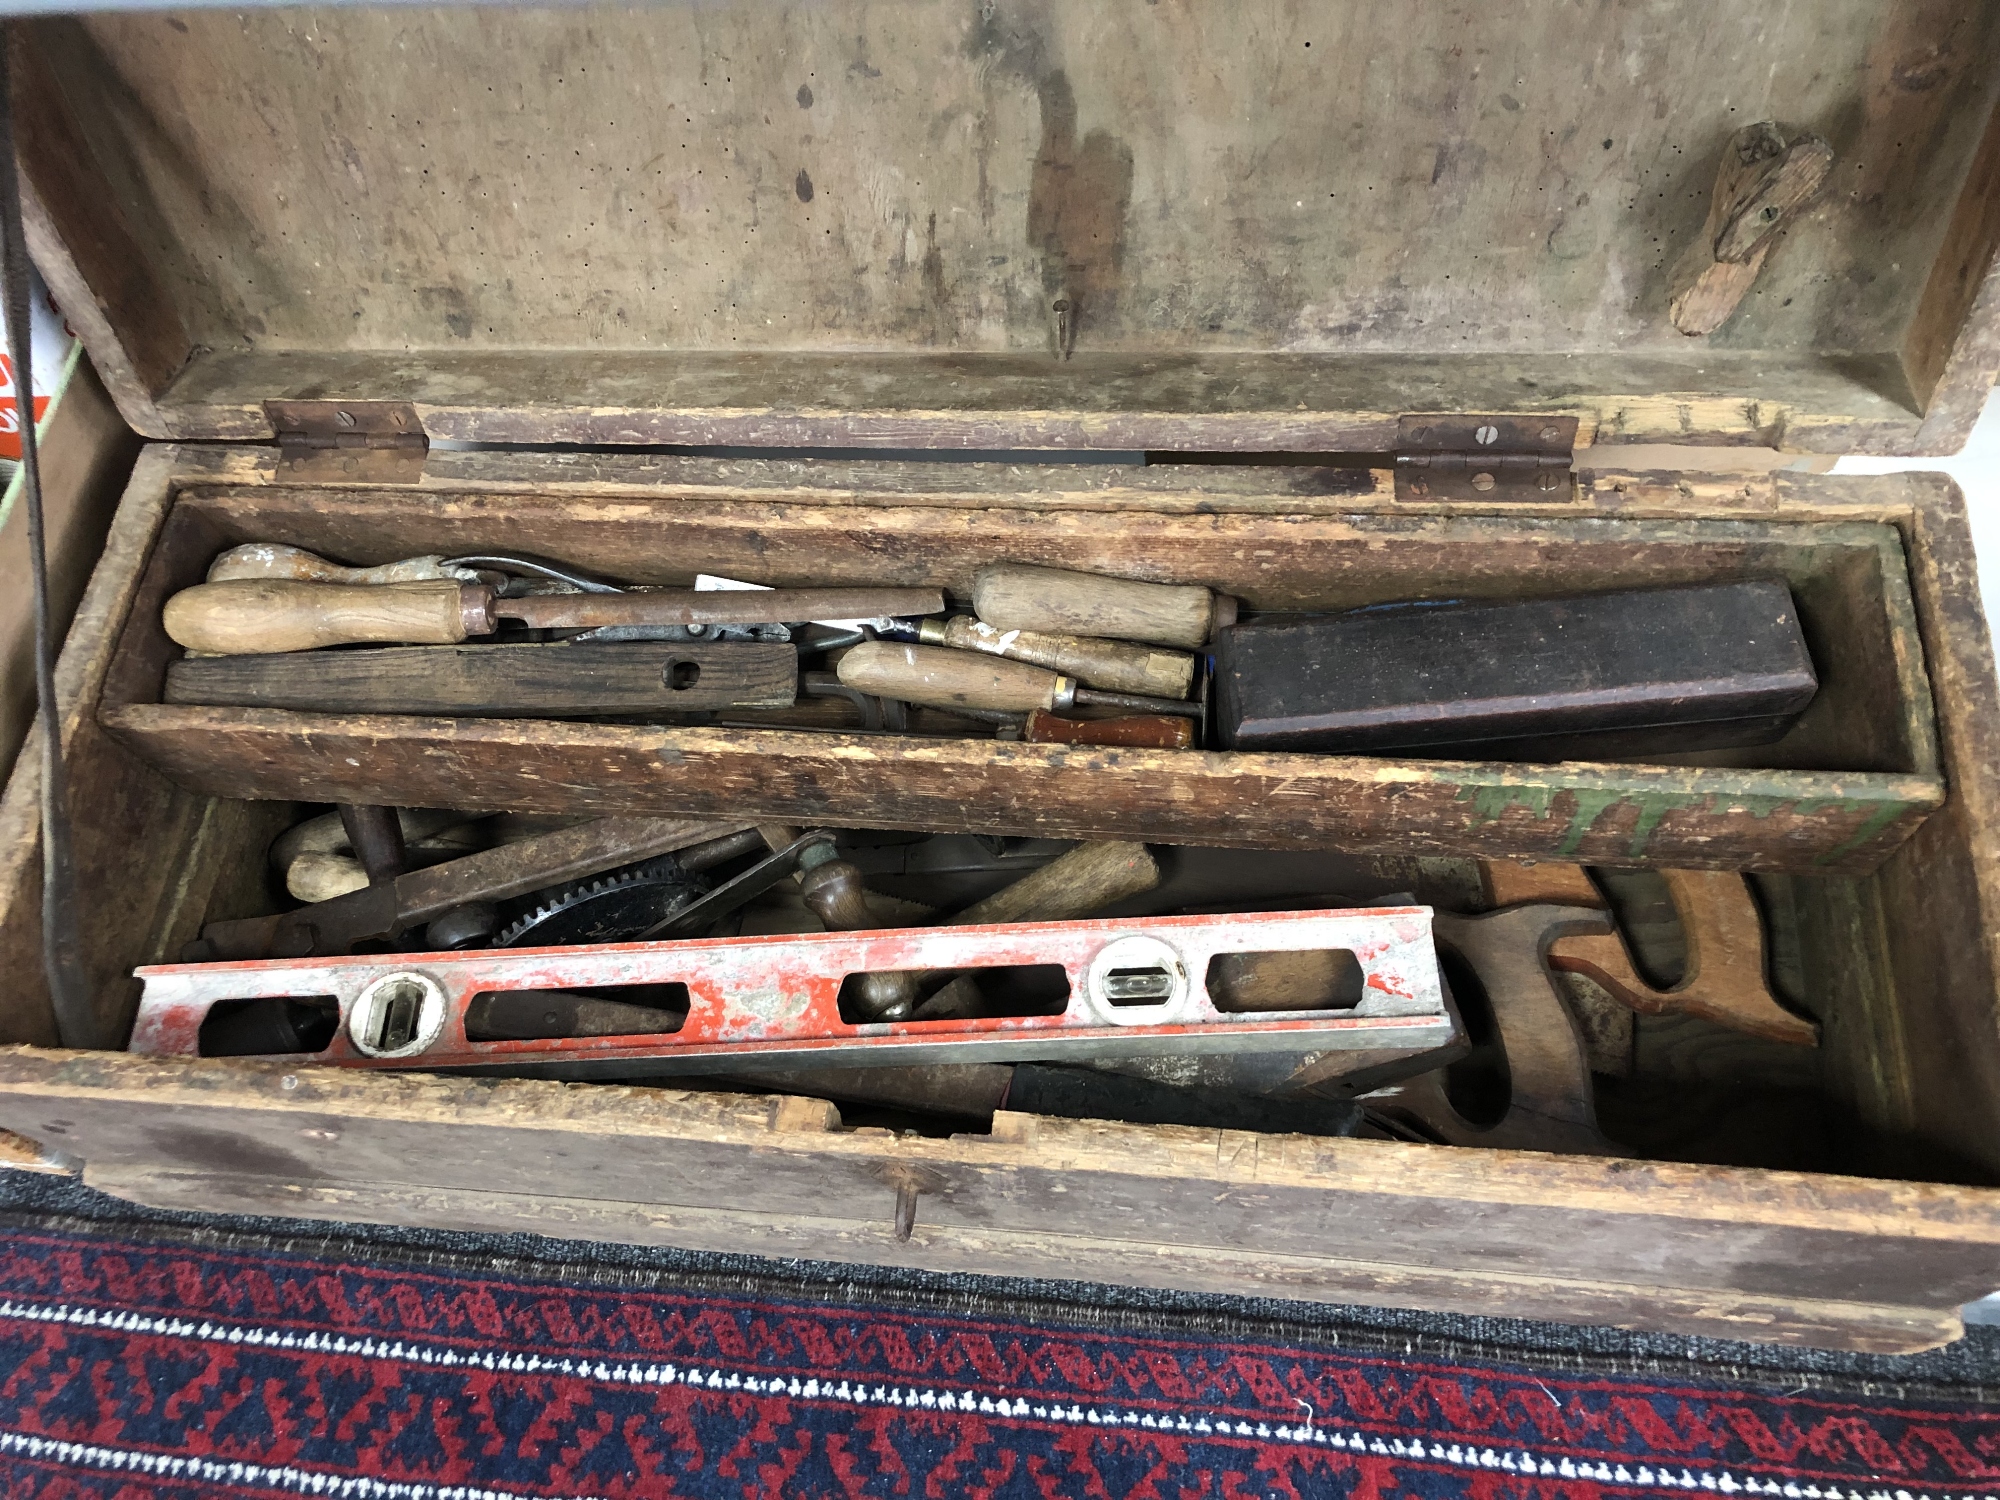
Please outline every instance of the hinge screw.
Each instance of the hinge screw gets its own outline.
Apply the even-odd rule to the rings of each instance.
[[[1488,446],[1494,444],[1500,435],[1497,427],[1488,423],[1477,428],[1474,434],[1475,439],[1481,446]]]
[[[350,429],[357,426],[357,418],[349,411],[342,409],[335,412],[335,422],[341,427]]]
[[[1552,426],[1542,428],[1539,435],[1542,441],[1549,442],[1555,442],[1560,436],[1560,429]]]
[[[1562,482],[1562,476],[1552,470],[1541,472],[1538,478],[1538,487],[1544,491],[1555,491]]]
[[[1481,471],[1472,475],[1470,481],[1473,488],[1483,493],[1492,490],[1496,483],[1494,475],[1488,472]]]

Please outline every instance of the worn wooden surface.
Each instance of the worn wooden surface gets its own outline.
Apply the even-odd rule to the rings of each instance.
[[[1916,311],[1903,337],[1902,360],[1911,389],[1926,413],[1917,452],[1951,453],[1963,445],[2000,370],[2000,233],[2000,109],[1990,117]]]
[[[80,891],[97,895],[80,903],[78,917],[87,972],[108,1030],[119,1032],[137,1004],[138,986],[129,976],[133,965],[165,956],[169,934],[194,935],[186,914],[197,921],[211,891],[246,840],[240,824],[248,804],[221,805],[177,786],[100,731],[94,709],[115,657],[116,636],[142,578],[169,496],[173,451],[158,448],[141,453],[58,662],[57,679]],[[8,976],[0,1018],[0,1034],[14,1041],[53,1042],[55,1035],[41,970],[40,903],[39,756],[30,745],[19,757],[0,797],[0,962]],[[180,852],[172,857],[133,859],[134,848]]]
[[[1672,322],[1685,336],[1712,334],[1732,316],[1755,282],[1789,221],[1818,193],[1832,164],[1832,149],[1817,136],[1765,121],[1739,129],[1725,144],[1708,217],[1670,274]]]
[[[797,652],[783,643],[622,641],[601,643],[412,647],[281,655],[183,658],[168,665],[165,702],[288,708],[324,712],[566,718],[746,706],[792,706],[797,692]]]
[[[91,146],[77,107],[27,31],[9,32],[12,65],[14,125],[22,172],[24,226],[30,251],[71,325],[83,339],[119,408],[139,431],[152,437],[166,434],[153,400],[195,350],[148,250],[135,234],[126,209]],[[86,100],[84,114],[94,113],[95,105]]]
[[[1962,494],[1942,475],[1912,475],[1913,584],[1926,647],[1946,711],[1941,721],[1945,768],[1952,790],[1942,821],[1857,892],[1860,947],[1870,960],[1860,978],[1874,998],[1867,1035],[1855,1041],[1886,1076],[1867,1099],[1870,1109],[1912,1144],[1962,1162],[1961,1172],[2000,1175],[2000,984],[2000,853],[1994,841],[2000,813],[1992,769],[2000,760],[2000,685],[1977,583],[1977,567]]]
[[[1637,971],[1625,941],[1615,933],[1560,938],[1548,948],[1549,964],[1558,971],[1585,974],[1625,1005],[1642,1014],[1687,1014],[1776,1042],[1807,1046],[1817,1045],[1818,1026],[1780,1006],[1767,981],[1765,945],[1761,918],[1745,879],[1734,872],[1661,870],[1684,939],[1685,967],[1677,982],[1658,986]]]
[[[1492,1119],[1470,1116],[1461,1110],[1448,1071],[1430,1071],[1410,1079],[1378,1103],[1379,1110],[1414,1120],[1423,1133],[1446,1144],[1611,1157],[1627,1153],[1604,1135],[1596,1117],[1585,1038],[1544,958],[1552,940],[1609,932],[1611,917],[1593,909],[1533,904],[1471,917],[1442,914],[1433,921],[1440,946],[1466,964],[1475,976],[1495,1034],[1490,1041],[1504,1056],[1506,1088]],[[1472,997],[1459,995],[1462,1010]],[[1485,1039],[1473,1035],[1475,1049]]]
[[[415,400],[436,435],[644,440],[1352,448],[1401,411],[1559,409],[1642,434],[1759,438],[1761,402],[1790,444],[1846,449],[1908,444],[1918,421],[1901,353],[1995,93],[1992,12],[1967,0],[1840,1],[1803,13],[1709,2],[1671,16],[1622,0],[1516,15],[1463,4],[1385,32],[1370,6],[1259,0],[1230,27],[1135,0],[1080,11],[1015,0],[971,10],[947,0],[887,8],[846,0],[798,12],[739,5],[657,16],[531,11],[125,16],[42,22],[34,35],[101,175],[102,213],[117,213],[198,355],[161,407],[181,435],[267,432],[257,401],[290,393]],[[1715,155],[1734,128],[1762,117],[1810,123],[1855,170],[1806,216],[1719,348],[1674,373],[1666,263],[1703,220]],[[297,119],[316,121],[302,170]]]
[[[1940,673],[1942,730],[1955,796],[1924,835],[1924,859],[1900,858],[1876,881],[1795,880],[1802,903],[1815,910],[1823,892],[1883,893],[1895,920],[1854,923],[1832,911],[1807,937],[1817,951],[1815,1011],[1827,1020],[1827,1074],[1889,1129],[1900,1123],[1920,1133],[1915,1155],[1894,1165],[1900,1173],[1974,1177],[2000,1169],[1989,1157],[1993,1114],[2000,1105],[1992,1016],[1993,937],[1985,938],[1977,964],[1966,964],[1939,932],[1999,929],[1988,809],[1994,696],[1971,579],[1969,550],[1949,489],[1911,475],[1845,481],[1783,474],[1712,484],[1675,476],[1594,476],[1585,492],[1592,510],[1630,517],[1757,516],[1770,521],[1890,520],[1908,527],[1918,607],[1933,668]],[[1846,1267],[1766,1238],[1781,1266],[1817,1277],[1817,1289],[1689,1290],[1658,1277],[1642,1282],[1594,1263],[1547,1265],[1525,1277],[1506,1265],[1416,1269],[1322,1246],[1301,1257],[1265,1246],[1249,1272],[1239,1253],[1185,1248],[1153,1227],[1179,1217],[1149,1210],[1143,1230],[1119,1229],[1120,1237],[1061,1239],[1037,1229],[1033,1243],[1075,1256],[1079,1276],[1123,1274],[1084,1268],[1089,1256],[1158,1270],[1161,1283],[1492,1311],[1502,1304],[1524,1312],[1888,1349],[1915,1347],[1950,1337],[1963,1283],[1996,1278],[1991,1261],[1957,1270],[1911,1260],[1904,1283],[1886,1293],[1856,1291]],[[293,1151],[281,1168],[230,1155],[283,1139],[256,1092],[232,1076],[202,1074],[200,1096],[174,1095],[172,1121],[156,1115],[142,1128],[131,1108],[120,1108],[131,1154],[98,1153],[90,1180],[130,1196],[166,1203],[425,1222],[534,1227],[569,1223],[577,1233],[783,1253],[895,1259],[886,1225],[843,1206],[831,1226],[725,1207],[662,1208],[658,1193],[564,1185],[502,1188],[497,1180],[451,1186],[307,1177],[293,1169],[312,1162]],[[1858,1184],[1855,1191],[1906,1195],[1859,1204],[1821,1178],[1786,1179],[1729,1171],[1683,1179],[1676,1168],[1648,1165],[1603,1180],[1635,1186],[1640,1196],[1692,1194],[1705,1214],[1747,1225],[1781,1199],[1804,1221],[1875,1235],[1887,1225],[1900,1235],[1958,1191],[1887,1183]],[[206,843],[170,824],[171,804],[105,804],[112,826],[91,835],[110,845],[138,825],[157,848],[187,850],[184,865],[208,872],[261,851],[265,832],[221,816],[248,804],[187,798]],[[165,486],[135,486],[114,538],[113,584],[100,577],[101,600],[71,643],[67,672],[89,659],[101,684],[153,528]],[[1533,1173],[1523,1176],[1523,1158],[1468,1151],[1426,1154],[1421,1173],[1396,1160],[1396,1188],[1482,1204],[1534,1200]],[[31,860],[17,858],[0,885],[0,925],[16,972],[32,972]],[[1028,1243],[994,1231],[968,1249],[977,1232],[956,1227],[933,1238],[920,1209],[917,1243],[931,1265],[1005,1269],[993,1248]],[[449,483],[494,486],[497,465],[525,492],[532,463],[507,455],[444,455]],[[603,488],[602,474],[651,468],[656,459],[602,461],[594,457],[552,464],[565,487]],[[1089,514],[1093,484],[1114,497],[1104,508],[1128,507],[1147,481],[1093,477],[1064,491]],[[10,1029],[43,1014],[38,997],[10,985],[4,1015]],[[1562,1255],[1597,1232],[1595,1221],[1580,1231],[1539,1229],[1543,1250]],[[127,860],[99,867],[143,896],[153,868]],[[1229,475],[1229,490],[1247,496],[1275,492],[1294,476],[1281,471],[1260,480]],[[1157,480],[1184,514],[1200,503],[1200,492],[1174,473]],[[221,454],[188,462],[194,472],[219,474],[250,460]],[[343,1120],[382,1118],[384,1103],[372,1098],[343,1104]],[[32,783],[17,783],[1,810],[12,816],[32,802]],[[468,1108],[457,1138],[485,1137],[483,1108]],[[1899,1251],[1877,1245],[1855,1256],[1866,1263],[1904,1264]],[[1010,1126],[995,1138],[1000,1146],[1033,1140],[1041,1126]],[[0,1081],[0,1114],[22,1089],[14,1078]],[[182,891],[177,911],[206,905],[204,890]],[[128,923],[105,930],[107,941],[132,945]],[[173,1123],[196,1128],[192,1140],[156,1134]],[[116,813],[137,806],[138,824],[118,823]],[[980,509],[969,493],[944,508]],[[126,770],[127,781],[146,796],[149,783]],[[1452,1230],[1454,1242],[1476,1244],[1480,1236]],[[344,766],[344,754],[329,751],[330,771]],[[31,832],[8,847],[32,850]],[[657,758],[642,767],[647,777],[660,774]],[[1279,1148],[1258,1142],[1260,1161]],[[1066,1175],[1073,1153],[1054,1159]],[[1648,1244],[1663,1243],[1649,1221]],[[759,483],[786,482],[773,472]]]
[[[925,1139],[826,1128],[832,1111],[728,1095],[142,1059],[13,1050],[0,1054],[0,1125],[87,1159],[86,1181],[174,1202],[179,1182],[220,1184],[222,1199],[365,1217],[544,1213],[540,1230],[583,1220],[614,1236],[652,1220],[644,1237],[688,1245],[1009,1274],[1062,1275],[1255,1294],[1429,1305],[1880,1349],[1923,1347],[1956,1331],[1955,1307],[2000,1279],[2000,1195],[1990,1191],[1634,1162],[999,1116],[992,1135]],[[936,1188],[921,1194],[911,1241],[896,1245],[884,1170],[920,1166]]]
[[[1305,755],[1229,754],[792,732],[303,714],[131,703],[101,710],[104,726],[184,786],[213,794],[346,802],[380,797],[403,805],[448,806],[471,797],[525,811],[704,816],[721,810],[789,822],[1230,846],[1562,858],[1588,862],[1862,873],[1875,867],[1940,801],[1940,784],[1925,776],[1393,761]]]
[[[1641,520],[1570,513],[1492,516],[1373,515],[1305,500],[1288,513],[1267,508],[1313,474],[1360,475],[1356,470],[1266,470],[1259,486],[1235,476],[1205,495],[1199,478],[1215,469],[1133,470],[1087,482],[1072,471],[967,464],[961,476],[893,474],[888,484],[923,485],[910,505],[867,497],[862,472],[831,475],[824,492],[796,464],[732,465],[689,495],[677,468],[655,489],[642,478],[609,480],[597,493],[532,494],[460,481],[436,484],[420,507],[393,490],[229,486],[192,490],[184,508],[233,540],[285,541],[355,563],[504,546],[554,556],[632,582],[684,584],[703,571],[779,585],[943,585],[964,601],[981,564],[1009,560],[1091,570],[1125,578],[1208,584],[1259,609],[1332,608],[1410,598],[1561,592],[1780,576],[1792,585],[1822,681],[1816,701],[1782,744],[1703,757],[1705,764],[1921,772],[1934,760],[1934,734],[1899,537],[1887,526],[1804,527],[1718,519]],[[868,504],[866,527],[857,525],[854,505]],[[1116,491],[1111,503],[1095,499],[1098,486]]]
[[[105,718],[192,786],[350,800],[362,782],[409,805],[445,805],[486,784],[540,811],[702,813],[737,797],[758,817],[1178,841],[1439,850],[1771,868],[1861,869],[1895,843],[1939,791],[1927,774],[1936,744],[1897,533],[1878,522],[1815,526],[1708,519],[1683,502],[1674,520],[1566,515],[1273,514],[1265,507],[1308,475],[1367,471],[1265,469],[1202,488],[1210,467],[1102,472],[1003,465],[896,466],[887,485],[947,504],[881,505],[863,466],[818,471],[790,463],[595,467],[553,493],[529,493],[519,458],[459,454],[456,474],[427,482],[425,504],[383,489],[237,484],[191,489],[174,514],[143,595],[147,602],[200,577],[210,553],[234,540],[284,541],[354,564],[501,545],[549,554],[635,582],[680,582],[703,570],[772,583],[940,583],[966,596],[978,565],[1007,557],[1220,588],[1258,607],[1316,607],[1527,588],[1544,592],[1734,576],[1787,576],[1800,600],[1823,680],[1816,704],[1784,744],[1741,754],[1779,772],[1613,768],[1591,774],[1287,757],[1236,759],[962,741],[928,745],[730,732],[526,724],[511,732],[415,720],[379,727],[153,705],[166,653],[146,602],[131,614]],[[196,462],[188,478],[240,474],[240,458]],[[1830,765],[1874,774],[1816,777],[1806,772]],[[1062,502],[1041,510],[1039,485]]]
[[[137,453],[137,446],[86,361],[78,361],[41,433],[40,454],[52,614],[60,631],[74,613],[96,563],[119,496]],[[15,503],[0,507],[0,577],[15,581],[0,597],[0,775],[10,766],[35,714],[32,593],[28,585],[26,505]]]

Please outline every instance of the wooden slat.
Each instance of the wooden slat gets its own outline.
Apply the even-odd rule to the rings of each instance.
[[[108,1030],[118,1032],[137,1002],[132,966],[167,955],[161,944],[176,930],[191,938],[183,912],[205,907],[208,891],[224,873],[220,851],[202,842],[216,812],[208,798],[181,789],[99,730],[95,710],[131,600],[140,587],[168,502],[175,450],[156,446],[141,453],[58,661],[57,679],[80,891],[93,898],[79,904],[78,918],[87,970]],[[0,798],[0,968],[7,976],[0,1013],[0,1036],[12,1041],[53,1042],[56,1034],[41,974],[39,758],[31,745],[18,757]],[[133,860],[134,849],[182,852],[173,858]]]
[[[1994,109],[1902,345],[1902,360],[1913,390],[1925,412],[1918,451],[1935,454],[1957,453],[1969,436],[2000,369],[2000,267],[1994,258],[2000,247],[2000,108]]]
[[[1875,1030],[1892,1030],[1903,1076],[1892,1083],[1888,1113],[1913,1148],[1940,1151],[1964,1173],[2000,1178],[2000,1010],[1993,998],[2000,990],[2000,860],[1994,848],[2000,813],[1993,768],[2000,763],[2000,686],[1978,586],[1978,567],[1961,492],[1943,475],[1912,474],[1913,581],[1927,651],[1940,696],[1945,769],[1952,791],[1936,826],[1925,830],[1885,867],[1879,882],[1881,964],[1888,972],[1874,981],[1894,987],[1878,1008]]]
[[[104,726],[188,788],[223,795],[450,806],[476,787],[481,800],[533,812],[696,816],[720,807],[757,820],[1227,846],[1556,858],[1592,863],[1864,873],[1877,866],[1943,798],[1941,783],[1925,775],[1758,772],[1637,766],[1548,766],[1354,759],[1330,756],[1166,751],[784,732],[300,714],[129,703],[101,711]]]
[[[138,430],[155,437],[168,435],[153,400],[193,354],[192,343],[154,266],[154,254],[134,233],[98,158],[80,127],[74,107],[31,33],[18,27],[8,33],[13,60],[15,141],[23,176],[25,220],[31,252],[59,302],[88,347],[121,410]]]
[[[139,449],[86,360],[77,360],[41,429],[40,452],[52,616],[59,632],[67,628],[95,566],[118,499]],[[10,766],[35,713],[32,601],[27,558],[27,507],[17,502],[0,515],[0,577],[16,580],[18,585],[0,594],[0,773]]]
[[[797,651],[781,643],[674,643],[625,641],[601,643],[411,647],[253,656],[186,658],[168,664],[164,702],[284,708],[333,713],[468,715],[498,718],[571,718],[744,707],[791,707],[797,694]]]
[[[1137,1284],[1555,1316],[1742,1336],[1884,1348],[1923,1347],[1955,1332],[1955,1307],[2000,1280],[2000,1193],[1823,1177],[1001,1115],[993,1136],[939,1140],[830,1129],[824,1109],[805,1115],[771,1099],[680,1091],[378,1075],[257,1065],[15,1051],[0,1053],[0,1125],[84,1156],[88,1182],[172,1203],[207,1185],[227,1201],[274,1211],[509,1223],[546,1208],[554,1223],[678,1244],[1004,1274],[1067,1275]],[[923,1171],[915,1235],[898,1248],[891,1223],[896,1169]]]
[[[1434,410],[1562,413],[1579,417],[1579,442],[1754,444],[1825,453],[1904,451],[1918,421],[1898,358],[1669,349],[1647,354],[1162,353],[1140,357],[1091,353],[1057,364],[1033,355],[848,354],[591,351],[588,355],[453,351],[212,353],[193,361],[165,399],[176,435],[257,440],[271,437],[261,400],[336,393],[346,399],[412,401],[431,436],[484,443],[670,444],[821,447],[1381,453],[1395,448],[1400,414]],[[549,390],[590,391],[594,402],[574,409],[548,402]]]

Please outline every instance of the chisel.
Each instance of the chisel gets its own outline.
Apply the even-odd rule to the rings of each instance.
[[[193,586],[169,598],[162,617],[167,634],[182,647],[220,654],[269,654],[367,642],[447,645],[494,632],[505,619],[531,628],[568,629],[627,626],[767,623],[829,618],[924,615],[943,612],[944,596],[936,589],[884,588],[780,589],[738,592],[678,590],[585,594],[550,594],[504,599],[490,586],[442,581],[376,586],[358,586],[271,579],[248,579]]]
[[[937,646],[873,640],[853,647],[841,656],[836,669],[841,683],[869,694],[938,708],[1022,712],[1090,707],[1116,708],[1136,713],[1199,718],[1203,711],[1199,703],[1131,694],[1102,692],[1079,687],[1074,678],[1025,663]]]
[[[1173,698],[1186,698],[1192,686],[1195,660],[1190,654],[1118,641],[1018,629],[1002,629],[963,614],[945,620],[925,619],[918,628],[918,639],[923,643],[979,652],[1026,662],[1062,673],[1090,688]]]

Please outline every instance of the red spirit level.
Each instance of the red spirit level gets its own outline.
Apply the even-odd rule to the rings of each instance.
[[[464,1069],[567,1078],[710,1072],[779,1059],[871,1066],[1223,1052],[1436,1047],[1451,1040],[1426,907],[1394,908],[1090,921],[148,967],[131,1050],[151,1055],[284,1054],[350,1067]],[[966,975],[959,1014],[879,1024],[843,1020],[841,986],[854,975],[915,971],[931,986]],[[321,1024],[267,1026],[242,1046],[245,1014],[275,1003]],[[233,1024],[237,1043],[218,1047],[214,1039]]]

